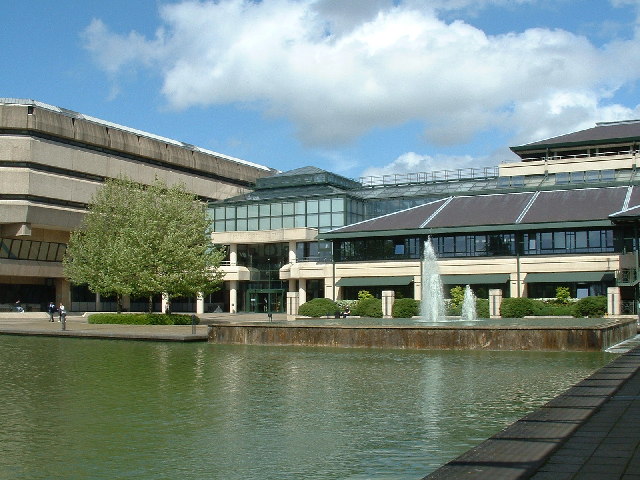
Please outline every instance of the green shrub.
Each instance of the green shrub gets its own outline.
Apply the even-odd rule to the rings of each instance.
[[[414,316],[419,315],[419,304],[416,300],[409,298],[403,298],[395,300],[392,309],[392,316],[395,318],[410,318]]]
[[[533,314],[534,308],[532,299],[526,298],[506,298],[502,300],[501,309],[501,316],[504,318],[521,318],[525,316]]]
[[[333,300],[326,298],[315,298],[299,306],[298,314],[302,316],[307,316],[316,318],[326,316],[334,316],[339,309],[338,305]]]
[[[532,300],[532,304],[533,310],[532,315],[539,316],[571,316],[573,313],[573,305],[563,303],[556,300],[548,301]]]
[[[573,315],[576,317],[603,317],[607,311],[607,296],[590,296],[578,300],[574,305]]]
[[[358,301],[352,313],[354,315],[365,317],[382,318],[382,302],[380,299],[372,298],[365,298]]]
[[[489,310],[489,300],[484,298],[477,298],[476,301],[476,314],[478,318],[489,318],[490,315]]]
[[[124,313],[120,314],[114,313],[101,313],[95,314],[89,316],[88,323],[93,324],[115,324],[138,325],[192,325],[192,316],[184,314],[140,313]],[[196,324],[200,323],[199,317],[195,316]]]

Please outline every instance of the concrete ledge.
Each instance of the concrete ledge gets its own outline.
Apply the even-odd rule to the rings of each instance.
[[[298,325],[256,324],[247,323],[230,325],[217,323],[209,325],[209,342],[221,344],[277,345],[381,348],[418,349],[459,349],[565,351],[601,351],[636,335],[637,325],[634,319],[607,320],[596,326],[547,327],[529,326],[394,326]]]

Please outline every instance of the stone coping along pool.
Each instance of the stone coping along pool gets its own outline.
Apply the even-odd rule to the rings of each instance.
[[[434,323],[425,323],[410,319],[343,319],[309,319],[286,322],[234,323],[215,322],[208,326],[208,342],[218,344],[276,345],[369,348],[421,349],[522,350],[557,351],[602,351],[637,334],[636,318],[562,319],[503,319],[468,322],[453,321]]]

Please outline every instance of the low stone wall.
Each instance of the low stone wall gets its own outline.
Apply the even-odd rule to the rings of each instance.
[[[225,344],[312,346],[415,349],[456,349],[578,351],[600,351],[636,335],[637,327],[635,319],[607,321],[600,325],[585,327],[482,326],[308,326],[261,324],[209,324],[208,338],[210,343]]]

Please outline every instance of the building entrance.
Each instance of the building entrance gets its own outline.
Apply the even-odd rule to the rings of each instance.
[[[256,313],[279,313],[284,311],[285,302],[284,301],[286,293],[283,289],[248,289],[245,295],[245,311]]]

